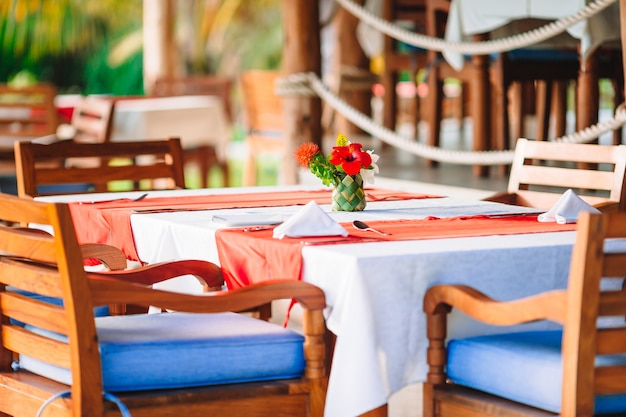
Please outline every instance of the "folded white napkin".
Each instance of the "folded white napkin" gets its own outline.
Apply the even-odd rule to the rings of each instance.
[[[286,221],[274,229],[272,237],[281,239],[287,236],[290,237],[331,236],[347,236],[349,232],[334,220],[315,203],[315,201],[310,201],[293,215]]]
[[[577,221],[580,212],[600,213],[600,211],[583,200],[570,189],[568,189],[548,212],[538,215],[538,221],[543,222],[555,222],[559,224],[574,223]]]

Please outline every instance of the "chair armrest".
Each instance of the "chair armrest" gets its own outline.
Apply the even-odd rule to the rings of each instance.
[[[87,276],[91,278],[106,277],[116,279],[125,282],[146,285],[150,285],[173,278],[185,275],[192,275],[198,279],[205,292],[221,290],[224,282],[221,270],[218,266],[210,262],[195,260],[183,260],[177,261],[157,263],[130,270],[117,270],[98,272],[88,272]]]
[[[267,281],[232,290],[213,292],[211,296],[176,293],[154,289],[144,286],[111,277],[110,273],[98,274],[88,274],[93,304],[100,305],[124,303],[159,307],[163,309],[187,312],[204,313],[233,311],[232,312],[248,311],[253,308],[267,304],[275,300],[294,298],[305,310],[323,310],[325,306],[325,297],[322,290],[311,284],[296,280],[283,280]]]
[[[603,213],[618,212],[619,210],[619,204],[618,202],[610,201],[609,201],[593,205],[596,208],[601,212]]]
[[[512,205],[518,205],[518,195],[514,193],[502,192],[501,193],[497,193],[491,196],[484,198],[483,201],[497,202],[500,203]]]
[[[445,314],[450,312],[451,308],[456,308],[476,320],[493,325],[512,325],[547,319],[561,323],[565,322],[566,291],[559,290],[542,293],[534,296],[506,302],[494,300],[483,293],[471,287],[460,285],[439,285],[430,288],[425,294],[424,303],[424,312],[428,315]]]
[[[115,270],[123,270],[127,268],[127,260],[123,252],[119,249],[111,245],[103,244],[90,243],[88,244],[81,244],[81,251],[84,259],[93,258],[100,261],[112,271]]]

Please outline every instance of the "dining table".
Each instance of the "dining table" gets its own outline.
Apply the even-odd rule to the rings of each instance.
[[[143,96],[112,96],[102,95],[115,101],[111,141],[132,141],[148,139],[158,139],[166,137],[180,137],[183,149],[192,149],[203,146],[211,146],[215,148],[219,160],[225,162],[231,135],[231,126],[227,116],[222,97],[211,95],[190,95],[161,97]],[[74,109],[81,99],[80,95],[70,95],[58,95],[54,102],[62,121],[70,123]]]
[[[472,286],[497,299],[508,300],[566,287],[576,224],[538,223],[536,209],[443,196],[366,187],[368,201],[365,210],[357,212],[331,211],[330,190],[324,187],[301,185],[155,191],[139,202],[131,201],[141,193],[134,192],[38,197],[42,200],[69,202],[80,242],[94,229],[103,229],[101,234],[91,235],[91,239],[109,239],[117,234],[127,234],[121,241],[132,255],[145,264],[184,259],[196,259],[214,262],[222,267],[229,287],[243,286],[250,282],[287,278],[304,280],[320,287],[325,293],[327,306],[325,313],[327,328],[336,336],[326,401],[325,417],[358,416],[385,405],[393,394],[410,385],[424,381],[427,373],[425,323],[422,304],[425,291],[435,284],[463,284]],[[289,236],[279,239],[273,237],[274,228],[302,215],[304,209],[312,206],[346,229],[347,236]],[[457,312],[452,312],[448,337],[458,337],[512,330],[482,325]],[[162,284],[166,289],[185,292],[201,292],[202,288],[193,277],[183,277]],[[363,221],[388,235],[355,229],[350,224],[355,220]],[[558,325],[546,321],[516,327],[516,329],[552,329]]]

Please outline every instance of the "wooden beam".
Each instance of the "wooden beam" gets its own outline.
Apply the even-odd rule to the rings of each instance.
[[[149,94],[156,79],[160,77],[172,77],[176,66],[177,56],[174,35],[174,5],[172,0],[144,0],[143,5],[143,42],[144,46],[143,59],[143,66],[144,90],[146,94]]]
[[[334,51],[334,66],[333,71],[339,86],[339,94],[341,98],[361,112],[367,115],[371,115],[371,88],[368,90],[362,87],[350,89],[346,79],[349,75],[346,70],[354,69],[365,74],[369,71],[369,60],[362,48],[356,35],[360,20],[340,6],[333,21],[337,36]],[[347,120],[341,114],[337,114],[335,126],[338,132],[342,132],[350,137],[350,133],[362,133],[362,130]],[[356,4],[363,5],[364,0],[355,0]]]
[[[283,51],[283,71],[286,76],[303,72],[312,72],[321,77],[321,62],[319,12],[318,2],[309,0],[282,0],[283,21],[285,36]],[[322,140],[321,117],[321,100],[317,97],[285,97],[283,101],[284,107],[288,145],[281,167],[281,182],[285,184],[296,184],[298,171],[293,153],[300,143],[309,141],[321,145]]]
[[[626,81],[626,53],[624,53],[626,46],[626,0],[620,0],[620,20],[621,36],[622,56],[623,64],[624,78]],[[623,87],[625,88],[624,95],[626,98],[626,82]]]

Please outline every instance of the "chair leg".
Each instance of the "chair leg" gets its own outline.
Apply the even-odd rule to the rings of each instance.
[[[248,155],[245,161],[243,170],[243,174],[242,185],[245,186],[252,186],[256,185],[256,161],[253,155]]]
[[[442,118],[443,86],[443,82],[439,76],[439,70],[435,64],[428,75],[428,93],[425,101],[428,109],[427,118],[429,128],[428,141],[428,145],[434,147],[440,147],[441,122]],[[432,167],[437,166],[437,161],[428,161],[428,164]]]
[[[488,66],[488,57],[475,55],[472,59],[473,72],[474,78],[471,84],[470,98],[472,102],[473,138],[473,151],[485,151],[490,149],[491,143],[490,113],[489,109],[490,97],[490,86]],[[489,174],[489,166],[476,165],[473,169],[475,176],[482,177],[487,177]]]
[[[553,81],[553,111],[552,111],[555,122],[555,137],[561,137],[566,134],[567,120],[567,103],[568,81],[562,80]]]
[[[509,138],[513,140],[512,144],[509,140],[508,144],[509,148],[514,148],[514,142],[519,138],[524,137],[524,111],[523,107],[524,97],[524,93],[523,84],[520,82],[513,82],[509,90],[510,95],[509,98],[509,106],[510,128],[510,134]]]
[[[384,86],[383,107],[383,125],[390,130],[395,131],[398,106],[397,100],[396,87],[398,80],[398,76],[396,71],[391,69],[385,71],[382,78],[383,88]]]
[[[579,71],[577,91],[576,112],[576,130],[581,131],[588,127],[598,123],[599,101],[598,59],[596,52],[590,54],[586,61]],[[597,169],[597,164],[583,163],[579,163],[579,169]],[[589,143],[598,143],[597,138]]]
[[[536,107],[536,117],[537,123],[536,140],[544,141],[547,140],[549,127],[550,115],[550,104],[552,101],[552,93],[550,81],[540,80],[536,82],[536,98],[537,102]]]

